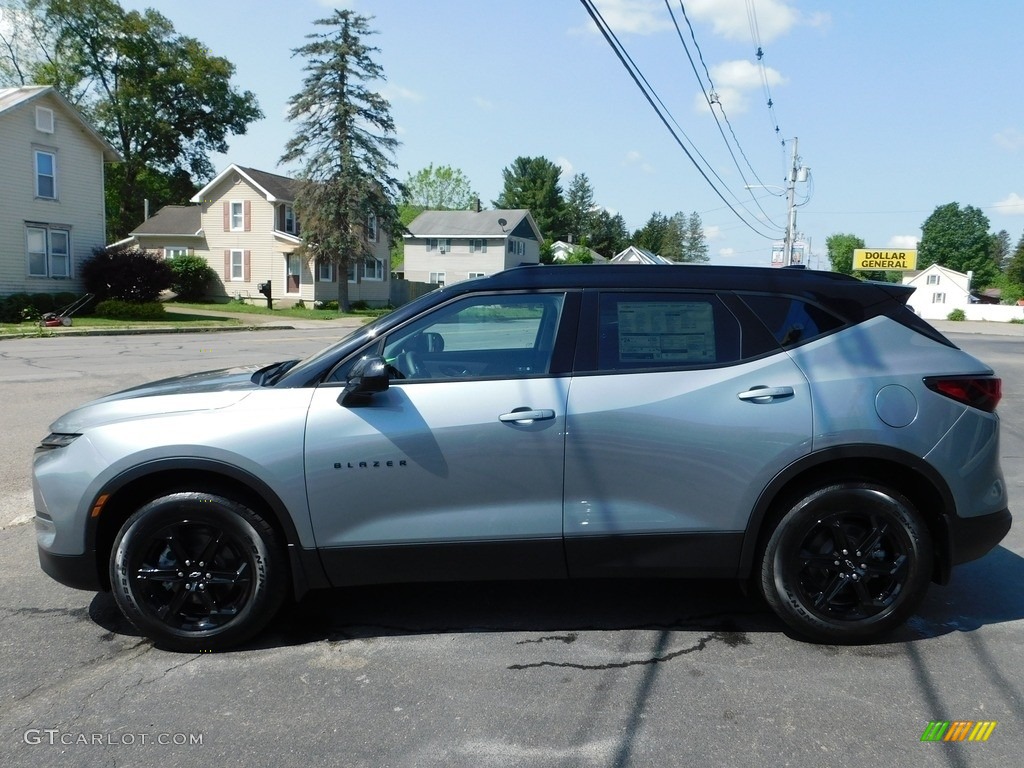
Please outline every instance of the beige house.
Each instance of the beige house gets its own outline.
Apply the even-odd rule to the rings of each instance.
[[[134,242],[145,250],[160,252],[169,258],[184,253],[202,256],[219,276],[212,296],[263,302],[258,286],[270,281],[273,298],[286,304],[337,300],[339,271],[334,263],[303,259],[295,252],[301,243],[300,226],[293,207],[298,182],[288,177],[231,164],[192,198],[193,206],[166,206],[136,228],[123,243]],[[349,299],[379,307],[390,302],[390,246],[387,235],[379,231],[372,216],[363,230],[372,250],[372,257],[348,269]]]
[[[0,296],[18,292],[39,293],[80,292],[84,289],[80,277],[81,264],[92,256],[93,249],[105,245],[104,163],[121,161],[120,155],[82,116],[68,101],[50,86],[28,86],[0,90]]]
[[[410,223],[404,236],[404,278],[410,281],[445,285],[476,277],[486,276],[513,266],[539,263],[542,236],[530,212],[524,209],[500,209],[480,211],[425,211]]]

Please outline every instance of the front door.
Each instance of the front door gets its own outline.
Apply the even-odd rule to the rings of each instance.
[[[460,299],[395,331],[373,348],[395,368],[390,388],[359,407],[341,405],[342,384],[322,384],[313,397],[306,428],[306,478],[312,526],[326,568],[335,584],[517,577],[552,578],[565,576],[562,542],[562,505],[564,426],[569,377],[553,375],[551,365],[564,294],[477,296]]]
[[[301,258],[295,253],[286,255],[287,264],[286,287],[286,293],[291,294],[299,294],[301,287]]]

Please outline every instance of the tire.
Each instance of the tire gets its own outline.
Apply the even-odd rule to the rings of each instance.
[[[220,650],[242,643],[262,630],[284,602],[289,578],[285,559],[272,527],[253,511],[230,499],[204,493],[184,492],[163,496],[144,505],[126,521],[115,540],[110,559],[111,586],[117,604],[128,619],[160,648],[191,652]]]
[[[920,604],[930,582],[934,555],[929,532],[919,513],[904,495],[882,486],[860,482],[844,482],[820,488],[803,497],[783,516],[764,549],[760,572],[761,590],[768,604],[789,627],[811,640],[838,643],[870,641],[902,624]]]

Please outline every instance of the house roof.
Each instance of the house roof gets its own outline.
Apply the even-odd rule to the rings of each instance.
[[[480,211],[451,211],[431,210],[425,211],[415,218],[407,227],[408,233],[405,237],[483,237],[506,238],[522,223],[526,221],[539,243],[543,238],[529,211],[525,209],[497,209]]]
[[[169,205],[161,208],[152,216],[137,227],[130,234],[134,236],[152,236],[163,235],[186,236],[198,236],[201,231],[201,207],[194,205]]]
[[[59,103],[65,112],[79,127],[84,133],[98,144],[101,148],[105,162],[121,162],[123,159],[119,153],[81,114],[67,99],[51,86],[23,86],[21,87],[0,89],[0,115],[19,108],[45,96],[49,95]]]
[[[569,243],[564,241],[555,241],[551,247],[555,261],[562,261],[570,253],[581,246],[578,244]],[[603,263],[608,261],[608,259],[589,247],[584,246],[595,262]]]
[[[268,202],[294,202],[298,188],[299,182],[292,178],[234,164],[230,164],[210,182],[197,192],[190,200],[195,203],[201,202],[208,198],[211,190],[232,173],[237,173],[247,180],[263,194]]]
[[[633,246],[629,246],[611,259],[611,263],[622,264],[674,264],[676,263],[658,255],[649,250]]]

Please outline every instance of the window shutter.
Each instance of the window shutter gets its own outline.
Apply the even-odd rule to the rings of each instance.
[[[250,281],[251,273],[250,265],[251,259],[251,250],[243,250],[243,263],[244,279],[246,282]],[[248,207],[248,202],[246,202],[246,207]],[[247,222],[248,220],[248,213],[247,215]]]
[[[243,202],[243,214],[244,226],[243,228],[245,232],[251,231],[251,203],[248,199]]]
[[[226,281],[231,279],[231,251],[225,248],[224,253],[224,273]]]
[[[230,206],[228,202],[223,202],[223,231],[230,231]]]

